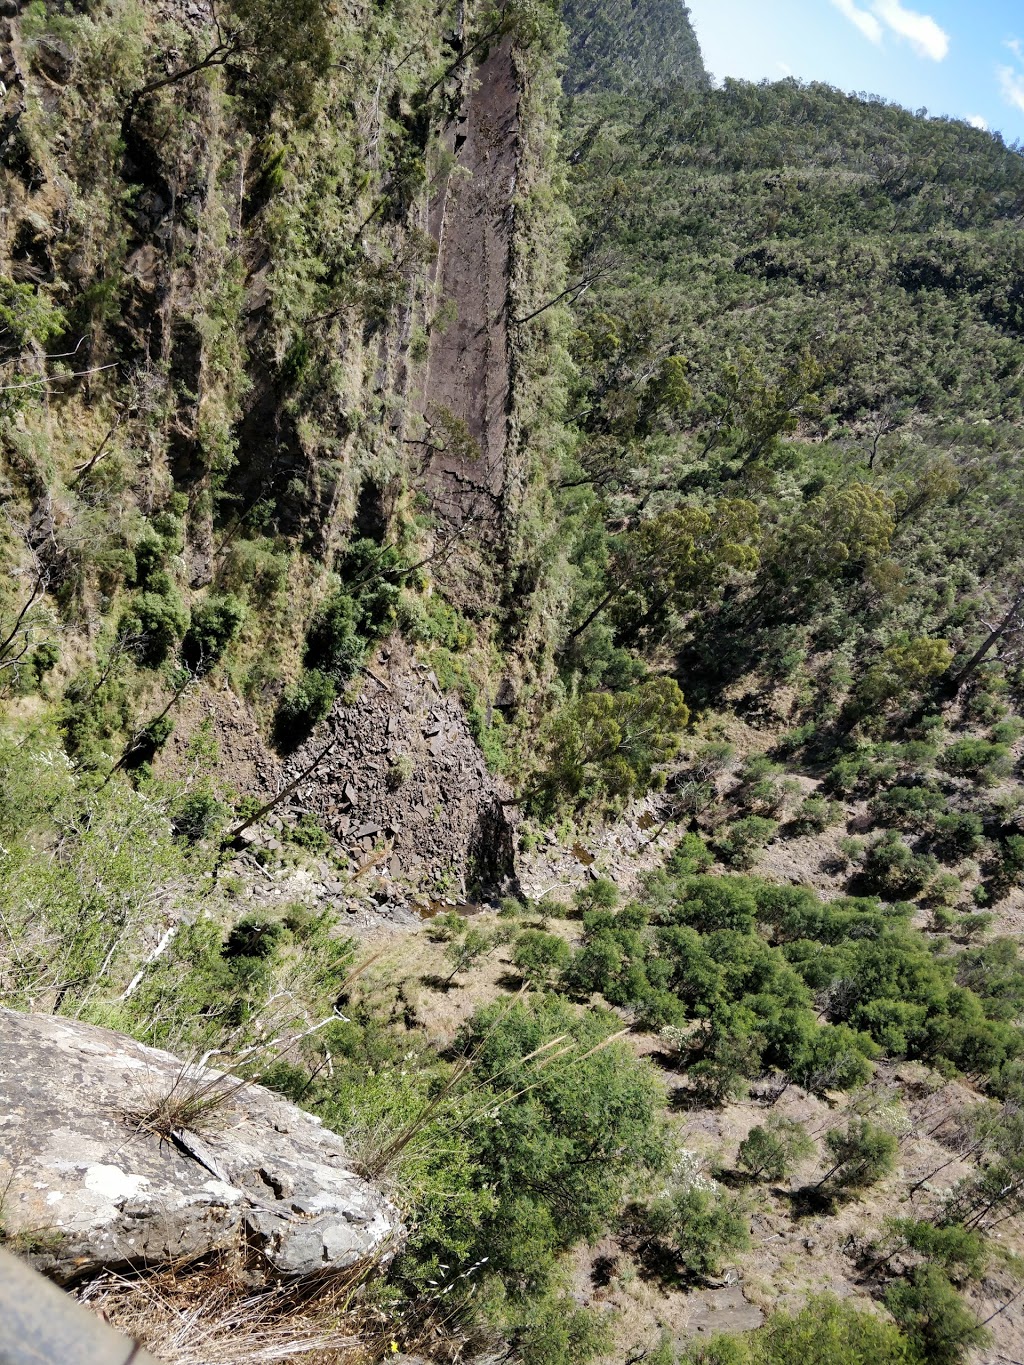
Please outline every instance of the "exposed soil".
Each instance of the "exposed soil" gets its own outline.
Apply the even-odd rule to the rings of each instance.
[[[178,705],[175,728],[160,758],[161,771],[183,777],[189,770],[188,747],[205,720],[211,722],[218,751],[214,772],[226,794],[231,792],[266,799],[278,788],[280,761],[268,748],[252,715],[242,700],[228,688],[215,688],[211,686],[186,695]]]

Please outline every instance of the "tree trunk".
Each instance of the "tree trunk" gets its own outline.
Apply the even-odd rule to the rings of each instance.
[[[1005,615],[990,632],[982,644],[968,662],[947,684],[948,693],[953,696],[957,695],[962,686],[975,672],[996,644],[1008,631],[1012,626],[1016,617],[1024,613],[1024,584],[1018,591]]]

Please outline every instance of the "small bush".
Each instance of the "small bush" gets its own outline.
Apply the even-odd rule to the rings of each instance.
[[[308,811],[303,811],[294,825],[288,832],[289,840],[309,853],[315,855],[324,853],[330,846],[330,836],[313,813]]]
[[[275,738],[282,747],[293,747],[303,740],[319,721],[327,715],[336,697],[334,680],[318,669],[307,669],[296,683],[287,688],[279,704],[275,721]]]
[[[274,958],[289,932],[283,921],[270,919],[258,912],[244,917],[230,930],[221,954],[226,960],[249,959],[260,961],[268,961]]]
[[[304,661],[308,669],[329,676],[336,681],[345,681],[354,675],[362,663],[366,648],[366,642],[359,629],[362,619],[362,613],[355,599],[343,591],[338,591],[328,598],[317,611],[307,631]]]
[[[175,836],[190,844],[196,844],[214,832],[223,821],[226,809],[211,791],[201,788],[188,793],[179,800],[172,810],[171,820]]]
[[[1000,722],[992,727],[990,734],[991,740],[996,746],[1013,746],[1024,734],[1024,722],[1018,717],[1014,716]]]
[[[403,754],[397,754],[390,759],[386,781],[389,789],[393,791],[400,789],[412,778],[415,770],[414,762],[410,756]]]
[[[231,595],[209,597],[195,608],[182,645],[182,655],[187,665],[195,672],[201,674],[208,672],[221,657],[228,646],[238,636],[245,619],[245,608],[237,598]]]
[[[863,874],[869,890],[890,900],[904,899],[921,893],[938,871],[937,861],[932,855],[916,853],[893,831],[889,831],[867,849],[863,866]]]
[[[944,1274],[936,1266],[921,1266],[914,1270],[909,1281],[891,1286],[885,1297],[886,1306],[904,1333],[916,1358],[934,1365],[959,1365],[971,1348],[985,1345],[991,1337],[954,1289]]]
[[[797,809],[792,822],[793,830],[799,834],[816,834],[821,833],[841,819],[842,809],[839,804],[821,796],[808,796]]]
[[[722,860],[729,866],[742,870],[748,870],[754,866],[759,855],[778,831],[778,821],[755,815],[743,818],[728,826],[725,833],[717,838],[716,847]]]
[[[56,642],[49,640],[43,640],[33,652],[30,661],[33,675],[37,687],[42,683],[43,679],[56,665],[60,657],[60,651]]]
[[[876,1183],[891,1173],[895,1166],[899,1143],[895,1136],[865,1119],[851,1119],[845,1129],[834,1129],[826,1134],[824,1141],[833,1164],[818,1185],[858,1191]]]
[[[740,1145],[736,1163],[755,1177],[764,1177],[771,1180],[780,1180],[787,1176],[795,1166],[810,1156],[814,1150],[814,1143],[799,1122],[774,1116],[765,1124],[754,1127]]]
[[[599,909],[613,909],[619,902],[619,892],[616,884],[605,878],[598,878],[578,890],[574,893],[573,900],[578,911],[582,914]]]
[[[1005,703],[991,691],[979,690],[971,693],[966,700],[964,707],[965,714],[970,718],[982,724],[995,724],[1006,714],[1007,708]]]
[[[838,842],[838,850],[847,867],[858,863],[863,859],[865,851],[864,841],[854,836],[842,836]]]
[[[160,585],[169,588],[166,592],[145,591],[137,596],[123,612],[118,624],[118,635],[129,642],[131,651],[139,662],[154,668],[165,660],[185,633],[189,623],[188,612],[176,590],[168,585]]]
[[[707,872],[714,863],[714,856],[703,839],[695,833],[686,833],[676,845],[666,862],[666,870],[675,876],[698,875]]]
[[[764,755],[748,758],[738,772],[739,785],[735,792],[735,796],[745,809],[756,815],[773,816],[782,808],[786,793],[782,781],[782,768]]]
[[[1024,884],[1024,835],[1013,834],[1006,837],[1002,842],[999,849],[1001,878],[1009,885],[1019,885]]]
[[[962,739],[948,746],[940,756],[939,767],[955,776],[966,777],[982,785],[991,785],[1011,771],[1009,746],[978,739]]]
[[[868,805],[869,813],[876,824],[887,826],[918,833],[932,829],[947,805],[943,794],[926,787],[913,787],[895,786],[871,798]]]
[[[569,945],[560,936],[537,930],[524,930],[516,940],[512,956],[513,964],[523,977],[536,987],[544,988],[556,973],[566,965],[572,954]]]
[[[702,1277],[719,1274],[725,1259],[733,1252],[745,1250],[750,1246],[748,1219],[738,1202],[717,1190],[694,1184],[685,1190],[670,1193],[654,1203],[647,1212],[646,1221],[651,1233],[666,1244],[681,1267],[692,1276]]]
[[[934,823],[934,846],[939,856],[948,861],[958,861],[977,853],[984,843],[984,828],[982,818],[974,812],[957,813],[938,816]]]

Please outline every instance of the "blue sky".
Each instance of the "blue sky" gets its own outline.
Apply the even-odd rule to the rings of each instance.
[[[1024,141],[1024,0],[771,0],[687,0],[708,69],[716,77],[777,80],[787,75],[825,81],[844,90],[878,94],[914,110],[926,108],[930,114],[967,119],[1001,133],[1007,142]]]

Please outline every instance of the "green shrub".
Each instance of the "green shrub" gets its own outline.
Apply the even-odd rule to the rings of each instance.
[[[925,832],[935,827],[936,822],[946,809],[946,801],[942,793],[926,787],[911,787],[895,786],[875,796],[868,802],[868,810],[875,823],[917,833]]]
[[[832,1164],[818,1185],[857,1191],[873,1185],[891,1173],[895,1167],[898,1143],[895,1136],[865,1119],[851,1119],[845,1129],[833,1129],[826,1134],[824,1140]]]
[[[302,811],[296,822],[288,831],[288,838],[295,844],[310,854],[317,855],[326,852],[331,844],[330,836],[315,815],[308,811]]]
[[[278,707],[275,719],[275,737],[279,745],[286,748],[295,746],[305,738],[318,722],[327,715],[336,697],[336,689],[333,679],[318,669],[306,669],[298,681],[285,690]]]
[[[889,783],[898,775],[898,765],[894,760],[883,754],[876,754],[870,751],[862,751],[844,756],[838,760],[826,776],[825,782],[828,789],[838,795],[847,797],[868,794]]]
[[[490,954],[499,944],[500,936],[470,925],[459,935],[451,938],[445,947],[445,956],[452,965],[452,969],[444,985],[449,986],[453,983],[456,976],[469,969],[482,959]]]
[[[613,909],[619,902],[619,892],[615,883],[606,878],[596,878],[574,892],[573,902],[579,912],[585,915],[588,911],[600,909]]]
[[[403,635],[414,643],[435,645],[454,653],[460,653],[469,648],[475,638],[472,623],[436,592],[424,597],[404,594],[398,604],[396,622]]]
[[[990,734],[991,742],[997,746],[1013,746],[1024,734],[1024,722],[1019,717],[1013,716],[993,726]]]
[[[900,1365],[917,1365],[908,1356],[907,1343],[896,1326],[873,1312],[863,1310],[828,1294],[811,1299],[801,1311],[793,1315],[780,1311],[773,1312],[765,1326],[748,1337],[750,1355],[741,1365]]]
[[[738,820],[728,826],[725,833],[716,837],[715,846],[722,860],[730,866],[744,871],[754,866],[760,854],[777,832],[779,822],[759,816],[749,816]]]
[[[178,593],[168,584],[160,584],[166,591],[145,591],[136,596],[122,614],[118,624],[118,635],[129,643],[130,649],[139,662],[153,668],[165,660],[185,633],[189,622],[188,612]]]
[[[562,937],[537,930],[524,930],[516,939],[512,956],[513,964],[523,977],[537,988],[543,988],[548,984],[554,974],[564,967],[571,957],[571,949]]]
[[[905,1335],[915,1357],[932,1365],[960,1365],[971,1348],[983,1346],[989,1341],[990,1335],[952,1287],[945,1275],[936,1266],[922,1266],[913,1271],[909,1281],[893,1285],[885,1295],[886,1305]]]
[[[224,945],[222,955],[227,960],[249,959],[263,962],[274,958],[283,942],[287,937],[288,931],[283,921],[271,919],[257,912],[244,917],[230,930]]]
[[[755,1177],[764,1177],[771,1180],[780,1180],[787,1176],[799,1163],[807,1159],[814,1151],[814,1143],[799,1122],[773,1115],[765,1125],[756,1125],[741,1143],[738,1151],[737,1164]]]
[[[611,1348],[612,1340],[610,1325],[593,1311],[581,1306],[570,1296],[550,1294],[542,1297],[512,1315],[510,1337],[517,1357],[527,1365],[582,1365]]]
[[[666,1245],[677,1262],[688,1275],[706,1277],[719,1274],[726,1258],[734,1252],[745,1250],[750,1246],[748,1218],[738,1201],[716,1189],[710,1189],[695,1183],[685,1189],[668,1193],[651,1205],[644,1218],[649,1231]]]
[[[992,692],[982,689],[973,691],[969,694],[964,704],[965,714],[970,718],[982,724],[995,724],[1006,714],[1007,708],[1006,704]]]
[[[411,779],[415,771],[415,764],[411,757],[405,754],[392,755],[389,761],[386,783],[389,789],[394,791],[399,789]]]
[[[198,674],[206,674],[221,657],[228,646],[238,636],[245,619],[245,608],[237,598],[231,595],[208,597],[193,609],[191,621],[182,644],[182,655],[187,665]]]
[[[554,996],[536,996],[531,1005],[498,1003],[479,1012],[461,1033],[456,1045],[460,1054],[475,1056],[474,1082],[490,1081],[502,1094],[517,1097],[500,1108],[501,1123],[482,1122],[473,1133],[481,1180],[489,1186],[498,1202],[494,1214],[480,1227],[478,1253],[491,1257],[491,1265],[533,1282],[544,1270],[543,1257],[580,1239],[600,1234],[637,1178],[664,1162],[664,1150],[656,1116],[660,1093],[652,1077],[623,1044],[606,1042],[618,1022],[592,1010],[580,1015]],[[554,1038],[564,1038],[573,1052],[538,1069],[529,1059]]]
[[[1008,746],[979,739],[962,739],[948,746],[941,755],[939,763],[944,770],[956,776],[967,777],[983,785],[991,785],[1010,772],[1010,752]]]
[[[249,600],[264,605],[269,604],[285,588],[288,576],[289,560],[288,554],[277,549],[273,541],[265,538],[235,540],[226,553],[219,578],[220,584],[236,593],[244,593]]]
[[[922,892],[938,871],[937,859],[928,854],[916,853],[893,831],[889,831],[868,847],[863,864],[863,876],[868,890],[890,899],[901,899],[914,896]]]
[[[714,863],[714,856],[701,836],[694,833],[686,833],[677,843],[665,863],[666,870],[676,876],[706,873]]]
[[[1000,877],[1008,885],[1024,885],[1024,835],[1011,834],[1002,840],[999,847]]]
[[[938,816],[934,823],[934,846],[941,857],[954,862],[977,853],[984,843],[984,828],[982,818],[974,812],[955,812]]]
[[[148,527],[142,537],[134,546],[133,555],[135,566],[135,582],[141,588],[148,588],[154,575],[163,571],[163,565],[169,553],[165,541]]]
[[[31,656],[30,663],[36,686],[40,686],[45,676],[54,669],[60,658],[60,649],[56,642],[51,640],[44,640],[36,647]]]
[[[970,1279],[977,1279],[983,1274],[988,1259],[984,1237],[956,1223],[941,1227],[927,1221],[909,1218],[893,1218],[888,1223],[890,1231],[905,1245],[923,1255],[932,1263]]]
[[[319,672],[337,681],[346,681],[354,675],[362,664],[366,648],[366,640],[360,633],[362,614],[360,607],[354,598],[340,590],[331,595],[317,611],[307,631],[304,661],[307,669]]]
[[[733,795],[744,808],[757,815],[774,815],[778,813],[786,796],[781,781],[782,769],[765,755],[758,755],[747,759],[738,771],[739,784]]]
[[[171,819],[175,835],[190,844],[196,844],[216,831],[223,822],[226,811],[224,806],[210,790],[199,788],[186,794],[172,806]]]
[[[797,809],[792,821],[793,831],[799,834],[815,834],[823,832],[832,825],[836,824],[842,817],[842,809],[839,804],[824,797],[811,795],[805,798]]]

